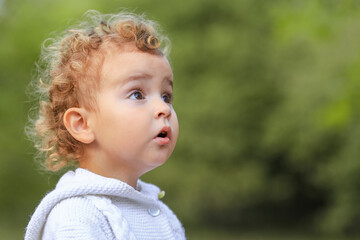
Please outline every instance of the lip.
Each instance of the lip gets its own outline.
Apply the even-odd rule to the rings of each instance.
[[[170,143],[171,137],[171,127],[169,126],[164,126],[156,135],[154,138],[155,142],[156,142],[161,145],[166,145]],[[166,133],[166,137],[159,137],[157,136],[161,133],[164,132]]]

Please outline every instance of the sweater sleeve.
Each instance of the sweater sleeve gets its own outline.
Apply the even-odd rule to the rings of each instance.
[[[90,200],[82,197],[72,197],[64,200],[58,203],[51,211],[46,221],[42,237],[42,239],[50,240],[67,239],[93,240],[100,239],[115,239],[110,226],[104,215],[100,212]]]

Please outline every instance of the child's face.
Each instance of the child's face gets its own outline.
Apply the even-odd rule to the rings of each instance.
[[[142,174],[164,163],[169,157],[174,149],[178,135],[178,120],[172,105],[172,96],[173,90],[172,86],[173,78],[172,70],[168,61],[165,57],[137,51],[121,51],[117,50],[106,57],[102,70],[101,86],[97,98],[98,110],[95,111],[93,121],[91,122],[95,135],[95,145],[102,153],[105,160],[122,170],[132,174]]]

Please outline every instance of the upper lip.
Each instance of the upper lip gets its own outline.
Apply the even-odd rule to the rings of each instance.
[[[165,134],[165,137],[171,138],[171,127],[169,126],[164,126],[157,134],[155,137],[159,137],[160,134]]]

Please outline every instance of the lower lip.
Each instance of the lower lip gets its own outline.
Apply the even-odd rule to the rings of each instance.
[[[166,145],[170,143],[170,139],[167,137],[163,138],[157,137],[154,139],[158,144],[162,145]]]

